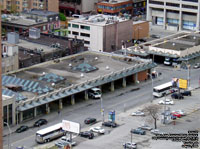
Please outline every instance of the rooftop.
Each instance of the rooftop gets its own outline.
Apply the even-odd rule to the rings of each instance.
[[[41,16],[47,16],[45,17],[53,15],[58,15],[58,13],[56,12],[49,11],[37,9],[32,9],[30,10],[25,10],[21,13],[28,14],[29,14]]]
[[[126,57],[119,55],[107,53],[103,53],[87,51],[82,53],[69,56],[61,58],[59,63],[55,63],[51,61],[36,65],[29,68],[22,69],[12,73],[3,74],[2,79],[2,85],[5,86],[8,84],[11,85],[22,86],[22,91],[18,93],[20,93],[24,98],[28,98],[27,102],[34,99],[43,97],[47,97],[46,93],[52,93],[47,96],[52,100],[59,98],[56,94],[59,93],[59,96],[67,96],[96,86],[116,80],[125,76],[128,76],[134,73],[155,67],[151,60],[147,60],[134,57]],[[83,71],[80,69],[73,69],[77,67],[77,66],[83,68],[83,64],[94,68],[96,68],[91,71]]]
[[[106,1],[103,1],[99,3],[110,4],[117,4],[125,2],[130,2],[130,0],[110,0]]]
[[[112,16],[108,15],[98,14],[99,15],[85,16],[87,17],[72,20],[69,22],[78,23],[91,25],[106,26],[104,25],[115,24],[117,22],[123,22],[129,20],[128,17],[129,16],[125,17]]]

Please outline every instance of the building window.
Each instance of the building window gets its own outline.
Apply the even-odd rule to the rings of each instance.
[[[81,25],[81,29],[90,30],[90,26],[87,26]]]
[[[68,23],[68,27],[71,27],[71,23]]]
[[[79,35],[86,37],[90,37],[90,34],[82,33]]]
[[[90,41],[84,41],[84,44],[90,44]]]
[[[71,31],[68,31],[68,34],[71,34]]]
[[[74,31],[71,33],[74,35],[79,35],[79,33]]]
[[[79,28],[79,25],[75,24],[72,24],[72,27],[75,28]]]

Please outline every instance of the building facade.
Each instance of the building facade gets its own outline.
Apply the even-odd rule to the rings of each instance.
[[[200,2],[197,0],[175,0],[177,1],[171,0],[147,0],[147,19],[148,21],[152,21],[152,24],[155,25],[162,27],[163,29],[172,30],[191,30],[196,31],[194,30],[199,30],[200,22]]]
[[[131,14],[132,14],[133,8],[133,1],[131,0],[119,0],[117,1],[104,1],[97,3],[97,12],[100,13],[114,15],[118,15],[120,13],[126,13],[124,12]]]
[[[99,0],[75,0],[77,1],[73,0],[59,0],[59,8],[60,12],[64,13],[65,15],[70,16],[74,14],[81,14],[88,13],[92,11],[95,11],[95,6],[98,1]]]
[[[110,52],[115,51],[121,48],[122,44],[122,41],[132,40],[133,27],[132,20],[124,18],[114,17],[106,15],[99,14],[99,15],[90,16],[89,18],[70,20],[68,26],[69,32],[68,36],[72,38],[83,39],[86,47],[87,47],[92,50],[97,51],[101,51]]]
[[[1,118],[3,114],[2,113],[2,97],[1,95],[0,98],[0,116]],[[0,133],[0,148],[3,148],[3,142],[2,137],[3,133]],[[3,123],[2,117],[0,120],[0,132],[3,132],[2,128],[3,124],[2,121]],[[2,74],[1,69],[2,68],[0,64],[0,84],[1,82],[1,77],[2,79],[1,74]],[[2,86],[0,86],[0,94],[2,95]],[[1,17],[0,18],[0,35],[1,33]],[[1,55],[0,58],[0,62],[1,64],[2,57]],[[0,55],[1,53],[1,45],[0,47]],[[0,39],[0,45],[1,43],[1,37]],[[0,14],[1,16],[1,11],[0,10]]]
[[[2,10],[12,12],[19,12],[30,9],[41,9],[51,11],[57,12],[59,11],[58,8],[58,4],[59,4],[58,0],[0,0],[0,2],[2,6]]]

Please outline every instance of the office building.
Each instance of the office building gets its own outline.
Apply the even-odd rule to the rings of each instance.
[[[200,22],[200,2],[197,0],[147,0],[147,20],[152,22],[152,25],[155,25],[164,29],[177,31],[180,30],[190,30],[195,31],[199,30]]]
[[[3,123],[2,116],[2,96],[0,96],[0,118],[1,116],[0,121],[0,132],[3,132],[2,127],[3,126],[2,121]],[[3,133],[0,133],[0,148],[3,148],[3,144],[2,137]],[[2,74],[1,69],[1,64],[0,67],[0,84],[1,82],[1,77],[2,79],[1,74]],[[0,95],[2,95],[2,88],[1,90],[2,86],[0,86]],[[0,18],[0,35],[1,33],[1,17]],[[0,55],[0,64],[1,62],[2,57]],[[1,45],[0,47],[0,54],[1,52]],[[1,37],[0,39],[0,45],[1,43]],[[1,16],[1,11],[0,10],[0,14]]]
[[[10,12],[20,12],[24,10],[33,9],[41,9],[51,11],[57,12],[59,11],[58,8],[58,4],[59,4],[58,0],[0,0],[0,2],[2,6],[2,10]]]
[[[112,16],[100,14],[99,15],[95,15],[83,18],[73,20],[69,21],[68,27],[69,31],[69,32],[68,36],[72,38],[83,39],[86,47],[87,47],[92,50],[96,51],[100,51],[109,52],[115,51],[121,48],[123,40],[124,41],[130,40],[132,39],[133,29],[133,22],[129,18]]]

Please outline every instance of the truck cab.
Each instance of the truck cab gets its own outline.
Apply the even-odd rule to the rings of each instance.
[[[96,99],[100,99],[102,95],[101,90],[98,88],[91,88],[90,90],[89,88],[88,94],[89,98]]]

